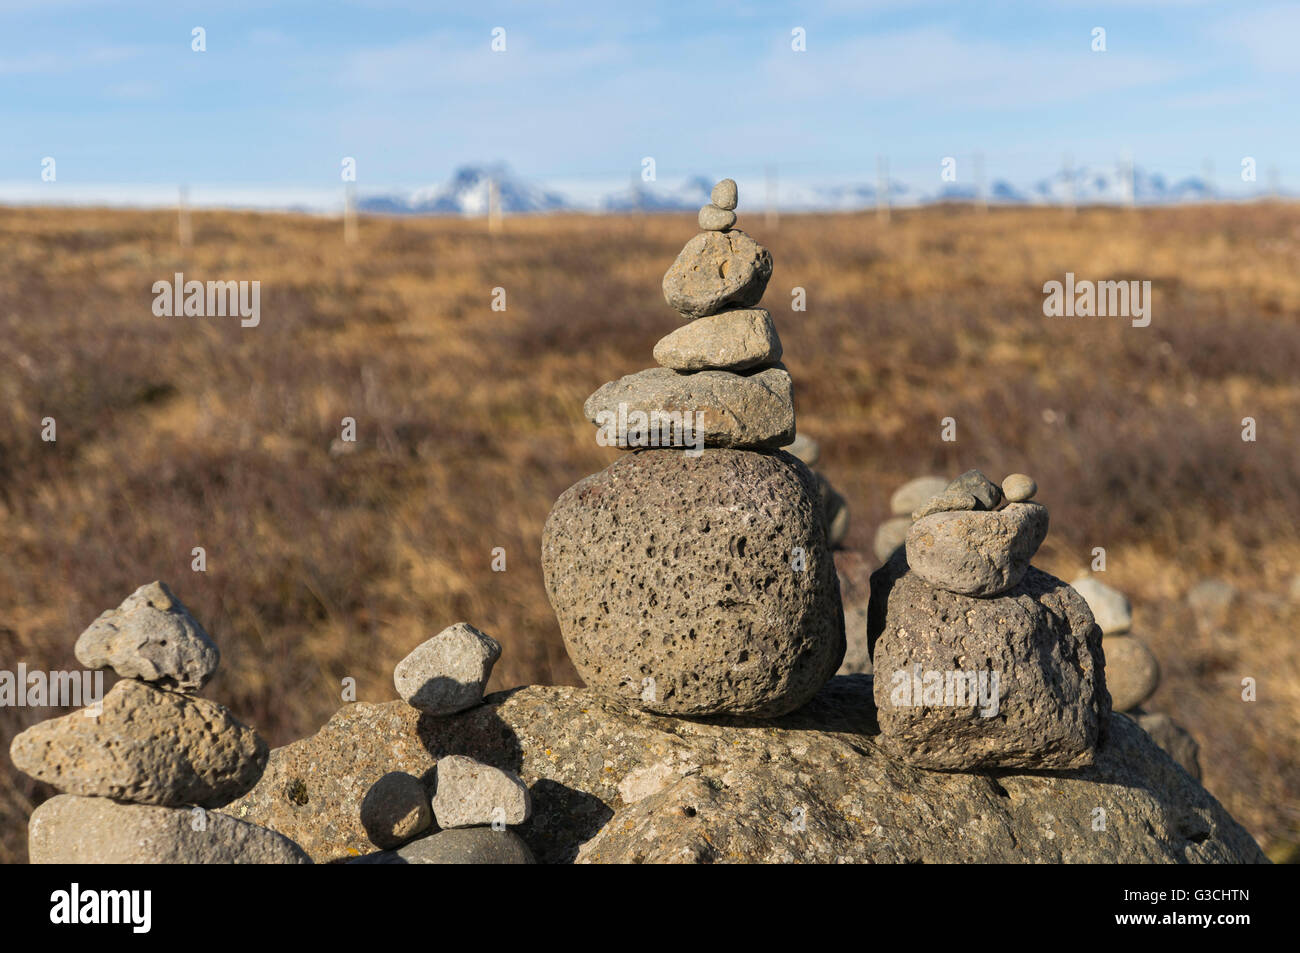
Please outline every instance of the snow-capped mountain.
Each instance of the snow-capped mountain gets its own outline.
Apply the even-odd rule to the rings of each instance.
[[[677,187],[667,186],[657,182],[647,183],[637,179],[626,189],[606,196],[600,206],[606,211],[696,211],[704,204],[708,203],[713,182],[702,176],[694,176]]]
[[[496,183],[501,211],[510,214],[556,211],[571,208],[570,204],[561,194],[536,187],[512,175],[504,164],[481,165],[457,168],[450,182],[444,185],[418,190],[408,195],[377,195],[358,199],[359,211],[387,214],[456,214],[475,216],[488,214],[491,184]]]
[[[1128,171],[1121,167],[1096,169],[1083,168],[1069,172],[1063,170],[1036,183],[1031,192],[1032,201],[1055,204],[1071,201],[1080,204],[1117,204],[1129,201],[1130,177]],[[1217,189],[1199,177],[1190,177],[1171,183],[1162,174],[1134,168],[1131,175],[1132,201],[1136,204],[1161,204],[1207,200],[1220,197]]]

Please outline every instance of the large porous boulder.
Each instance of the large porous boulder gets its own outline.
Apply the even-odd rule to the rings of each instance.
[[[1008,591],[1020,581],[1048,531],[1048,510],[1041,503],[1012,503],[997,512],[975,511],[938,512],[919,518],[908,532],[905,548],[908,562],[914,571],[932,585],[963,595],[989,597]]]
[[[518,772],[531,791],[534,816],[517,830],[541,863],[587,861],[847,861],[1024,863],[1263,862],[1263,855],[1249,835],[1130,719],[1113,715],[1108,737],[1093,766],[1061,775],[1007,772],[994,775],[924,771],[897,761],[880,750],[870,676],[836,677],[802,710],[777,720],[729,719],[686,720],[640,712],[584,688],[535,686],[491,694],[477,707],[445,719],[423,715],[400,702],[347,704],[316,735],[275,750],[259,787],[223,810],[295,838],[318,862],[348,859],[371,851],[355,806],[370,781],[396,769],[427,777],[439,758],[456,753]]]
[[[772,272],[773,263],[771,254],[742,230],[733,229],[726,232],[704,231],[689,240],[664,276],[663,291],[668,304],[688,319],[698,318],[728,309],[751,308],[760,301]]]
[[[912,764],[934,770],[974,770],[1000,768],[1067,770],[1092,764],[1112,706],[1105,682],[1100,633],[1082,597],[1053,576],[1030,567],[1018,585],[997,598],[978,599],[935,588],[907,567],[906,558],[900,553],[873,575],[869,627],[882,741],[890,752]]]
[[[74,649],[77,660],[89,669],[110,668],[122,677],[136,679],[179,691],[198,691],[216,672],[220,659],[219,650],[201,626],[164,584],[156,581],[139,588],[115,609],[104,612],[79,636]]]
[[[571,660],[588,687],[647,710],[692,716],[728,713],[775,717],[809,701],[841,663],[845,648],[844,625],[834,564],[826,542],[816,482],[807,467],[788,454],[716,450],[693,457],[674,450],[633,453],[569,488],[557,501],[544,528],[542,555],[545,584]]]
[[[602,444],[628,449],[651,447],[778,448],[794,441],[795,425],[792,378],[784,367],[777,366],[743,373],[715,370],[686,374],[662,367],[651,368],[604,384],[584,402],[584,415],[602,431]]]
[[[29,859],[33,864],[303,864],[312,862],[302,849],[280,833],[215,812],[194,809],[120,803],[106,798],[59,795],[44,802],[33,812],[29,824]]]
[[[168,806],[195,805],[217,808],[246,792],[257,782],[266,764],[269,749],[255,731],[236,720],[226,708],[207,699],[161,690],[136,681],[121,680],[104,696],[101,713],[94,718],[82,710],[34,725],[14,738],[9,752],[16,768],[66,793],[113,798],[137,803]]]

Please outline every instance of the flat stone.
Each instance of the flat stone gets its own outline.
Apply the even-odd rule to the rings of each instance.
[[[670,449],[626,454],[605,470],[577,483],[558,498],[543,533],[542,563],[547,591],[571,660],[588,686],[639,709],[690,716],[730,713],[775,717],[806,703],[839,666],[844,652],[843,616],[815,478],[805,466],[789,454],[708,450],[696,458]]]
[[[792,443],[783,448],[810,467],[814,466],[820,458],[820,445],[816,440],[804,434],[797,433]],[[1296,590],[1300,593],[1300,586]],[[1299,575],[1296,581],[1300,581]],[[1300,601],[1299,595],[1296,601]]]
[[[433,813],[440,828],[446,829],[494,825],[519,825],[528,820],[532,812],[531,799],[527,788],[516,774],[461,756],[449,756],[438,761],[435,792],[432,802]]]
[[[685,375],[664,367],[651,368],[602,385],[583,405],[586,417],[604,432],[603,443],[633,450],[640,446],[696,446],[702,438],[704,448],[777,448],[793,441],[795,426],[792,379],[782,366],[741,374],[725,371],[703,371]],[[689,422],[692,429],[689,442],[680,438],[680,424]]]
[[[433,817],[429,795],[420,779],[404,772],[396,771],[384,775],[372,785],[362,802],[360,809],[361,822],[373,844],[382,848],[394,848],[424,832],[432,825]]]
[[[525,842],[510,830],[495,830],[489,827],[448,830],[444,830],[413,842],[395,852],[396,863],[419,864],[535,864],[536,860]]]
[[[950,481],[946,477],[934,476],[923,476],[909,481],[898,488],[891,497],[890,504],[891,515],[908,518],[915,511],[924,506],[930,499],[943,493]]]
[[[712,204],[722,209],[733,210],[738,206],[738,191],[736,182],[730,178],[726,178],[716,183],[711,192],[710,196]]]
[[[487,696],[484,704],[445,719],[424,715],[401,702],[345,704],[317,734],[275,750],[259,787],[225,811],[291,835],[319,862],[349,859],[372,851],[358,818],[357,803],[370,781],[394,769],[426,777],[436,760],[457,753],[516,770],[532,791],[534,814],[517,832],[541,863],[571,863],[582,845],[585,862],[701,860],[719,863],[796,862],[960,863],[1237,863],[1266,861],[1249,834],[1131,720],[1115,714],[1093,765],[1067,774],[1002,772],[994,780],[983,774],[926,771],[901,763],[881,750],[870,675],[834,678],[802,710],[775,720],[728,718],[697,720],[645,714],[590,690],[565,686],[529,686]],[[680,783],[698,775],[715,795],[694,803],[682,799]],[[647,789],[631,804],[623,798],[631,778]],[[473,827],[448,833],[504,836],[509,832]],[[1105,830],[1092,829],[1098,806],[1107,813]],[[404,846],[411,853],[432,837]]]
[[[778,362],[782,354],[782,346],[769,312],[760,308],[719,312],[685,324],[661,339],[654,347],[654,358],[662,366],[679,371],[720,370],[739,370]]]
[[[236,720],[226,708],[209,700],[154,688],[133,680],[121,680],[104,696],[101,715],[91,718],[82,710],[34,725],[14,738],[9,752],[16,768],[67,793],[164,806],[196,805],[217,808],[250,790],[264,771],[269,749],[256,732]]]
[[[736,215],[734,211],[726,210],[711,204],[707,204],[700,209],[698,216],[698,224],[701,229],[708,231],[724,232],[732,228],[736,222]]]
[[[912,521],[916,521],[936,513],[968,511],[981,511],[985,509],[972,494],[964,491],[952,489],[947,489],[928,500],[911,514]]]
[[[1002,494],[1000,488],[984,474],[977,469],[971,469],[960,475],[949,484],[948,489],[968,493],[974,496],[982,509],[991,510],[996,508],[1002,501]]]
[[[772,272],[771,254],[744,232],[734,228],[726,232],[704,231],[689,240],[663,278],[663,291],[668,304],[689,320],[729,309],[754,307],[759,303]]]
[[[1037,493],[1037,486],[1035,480],[1024,474],[1017,473],[1007,476],[1002,483],[1002,495],[1009,502],[1024,502],[1030,500]]]
[[[1137,708],[1153,694],[1159,685],[1160,673],[1158,662],[1146,645],[1131,635],[1113,635],[1103,640],[1103,649],[1106,659],[1106,681],[1112,696],[1115,711],[1127,711]]]
[[[916,573],[930,584],[959,594],[984,597],[995,596],[1014,587],[1026,573],[1032,558],[1047,535],[1049,522],[1047,509],[1039,503],[1011,503],[999,512],[973,511],[935,513],[918,520],[909,531],[905,546],[908,563]]]
[[[120,803],[107,798],[58,795],[42,803],[31,815],[28,830],[28,856],[32,864],[306,864],[312,861],[296,843],[277,832],[218,813],[195,808],[179,808]]]
[[[907,517],[896,517],[883,522],[877,529],[874,541],[873,550],[878,562],[886,562],[893,554],[897,550],[905,544],[908,532],[913,524],[911,519]]]
[[[1201,781],[1201,769],[1199,763],[1199,746],[1193,737],[1166,714],[1160,713],[1136,711],[1130,714],[1158,746],[1162,749],[1188,773],[1190,777],[1197,781]]]
[[[89,669],[110,668],[124,678],[133,678],[177,691],[196,691],[208,682],[217,669],[220,658],[219,650],[196,620],[163,583],[155,581],[139,588],[117,608],[103,613],[78,637],[74,650],[77,660]]]
[[[998,598],[977,599],[934,588],[908,567],[904,554],[898,554],[873,575],[869,623],[875,679],[875,696],[882,743],[893,755],[915,766],[932,770],[979,771],[992,769],[1071,770],[1093,764],[1111,709],[1100,635],[1082,598],[1060,580],[1031,567],[1015,587]]]
[[[1071,586],[1083,596],[1093,614],[1095,621],[1105,634],[1121,634],[1129,631],[1132,624],[1132,610],[1129,600],[1123,593],[1091,576],[1083,576],[1072,581]]]
[[[394,683],[399,695],[413,707],[435,715],[451,714],[480,703],[493,667],[502,652],[498,642],[467,623],[462,622],[448,627],[419,646],[397,664],[394,670]]]

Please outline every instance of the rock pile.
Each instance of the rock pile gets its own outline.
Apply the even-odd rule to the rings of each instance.
[[[1125,594],[1093,577],[1084,575],[1074,580],[1071,585],[1087,602],[1102,633],[1107,686],[1111,694],[1114,709],[1129,714],[1177,761],[1195,778],[1201,778],[1197,744],[1190,734],[1166,715],[1142,710],[1142,706],[1154,694],[1160,683],[1160,669],[1157,659],[1144,642],[1131,634],[1132,612],[1130,601]]]
[[[1065,770],[1092,765],[1109,719],[1111,704],[1103,671],[1100,634],[1082,597],[1060,580],[1029,566],[1049,527],[1046,507],[1031,501],[1036,488],[1028,478],[1010,477],[999,487],[978,471],[971,469],[915,509],[905,544],[872,578],[869,629],[881,739],[887,751],[920,768],[963,771],[1002,768]]]
[[[795,709],[812,698],[840,664],[845,645],[838,586],[827,540],[821,491],[813,474],[798,458],[779,450],[796,437],[792,387],[770,313],[758,307],[773,268],[770,253],[734,225],[735,182],[723,180],[699,217],[703,231],[688,242],[663,279],[664,297],[686,322],[655,345],[658,366],[604,385],[587,400],[584,409],[603,443],[631,451],[602,472],[581,481],[561,495],[546,522],[542,555],[546,587],[572,661],[588,686],[647,711],[684,715],[734,714],[773,717]]]
[[[97,705],[35,725],[13,739],[10,756],[18,769],[65,792],[39,805],[29,821],[29,857],[35,863],[308,863],[300,847],[276,832],[206,810],[225,805],[252,789],[263,773],[269,753],[265,742],[221,705],[193,695],[214,673],[220,656],[209,636],[165,586],[156,581],[135,591],[118,609],[102,614],[78,639],[75,652],[83,665],[112,668],[122,678]]]

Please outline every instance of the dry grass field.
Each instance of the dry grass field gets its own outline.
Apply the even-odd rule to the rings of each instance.
[[[692,216],[510,218],[497,236],[476,221],[362,219],[358,245],[345,246],[338,221],[296,216],[196,212],[192,248],[178,248],[174,213],[0,209],[0,668],[74,669],[73,640],[96,615],[155,577],[167,582],[223,648],[222,670],[206,691],[278,745],[311,732],[340,705],[341,679],[355,677],[359,700],[393,699],[392,666],[417,643],[453,621],[469,620],[505,644],[493,685],[574,681],[541,583],[539,534],[552,502],[567,486],[613,460],[581,413],[583,399],[602,382],[650,365],[653,342],[678,324],[659,292],[662,274],[695,228]],[[1300,606],[1294,588],[1300,551],[1300,206],[1216,206],[1149,210],[931,209],[897,212],[887,225],[871,215],[784,216],[775,227],[743,213],[740,225],[771,249],[777,265],[767,294],[796,384],[799,429],[822,442],[822,470],[851,503],[850,546],[867,550],[897,484],[926,472],[1031,473],[1053,518],[1038,564],[1069,579],[1105,546],[1109,581],[1133,598],[1136,631],[1160,658],[1165,680],[1148,708],[1169,713],[1199,739],[1206,784],[1278,860],[1293,856],[1300,839]],[[1081,278],[1151,280],[1154,297],[1151,326],[1134,329],[1125,318],[1044,318],[1042,284],[1072,271]],[[244,329],[236,318],[155,318],[151,285],[179,270],[188,278],[260,280],[261,325]],[[0,774],[0,861],[25,859],[25,816],[49,792],[6,766]],[[1185,594],[1207,578],[1228,580],[1240,595],[1217,620],[1193,612]],[[59,711],[0,708],[0,748],[25,726]],[[344,416],[357,420],[357,443],[336,444]],[[942,417],[957,419],[957,442],[939,441]],[[192,547],[206,548],[207,572],[190,571]],[[57,419],[57,442],[40,440],[42,417]],[[791,312],[793,287],[806,288],[807,312]],[[1241,441],[1244,416],[1257,419],[1258,441]],[[1241,700],[1242,678],[1258,679],[1257,701]],[[505,548],[507,571],[492,572],[493,548]],[[506,289],[506,311],[491,310],[494,288]]]

